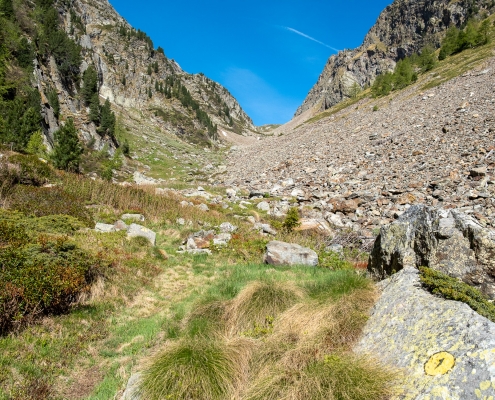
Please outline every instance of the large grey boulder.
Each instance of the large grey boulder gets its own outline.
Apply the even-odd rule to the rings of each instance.
[[[129,238],[138,237],[143,237],[149,240],[152,245],[154,246],[156,242],[156,233],[153,231],[143,226],[134,223],[129,226],[127,233],[127,237]]]
[[[355,352],[359,354],[366,353],[378,358],[385,364],[401,373],[401,392],[392,399],[454,399],[458,400],[479,399],[493,399],[495,395],[495,324],[477,313],[464,303],[443,299],[432,295],[421,287],[418,268],[407,265],[404,269],[379,284],[383,290],[380,298],[373,308]]]
[[[297,244],[286,243],[279,241],[272,241],[267,244],[266,252],[264,258],[264,262],[271,265],[280,266],[284,265],[291,266],[299,265],[314,266],[318,266],[318,256],[315,251],[309,248],[306,248]]]
[[[420,204],[409,208],[398,220],[387,226],[381,228],[380,233],[375,242],[373,250],[370,256],[368,270],[374,278],[382,279],[402,269],[407,265],[418,267],[426,266],[462,280],[466,283],[478,288],[491,299],[495,299],[495,231],[485,228],[471,217],[456,210],[438,210]]]

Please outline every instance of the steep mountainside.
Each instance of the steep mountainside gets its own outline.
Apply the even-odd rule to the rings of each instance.
[[[0,34],[1,42],[6,44],[0,55],[1,94],[6,112],[0,116],[7,122],[0,141],[4,143],[15,142],[16,149],[23,150],[30,136],[38,127],[42,128],[46,145],[51,149],[55,141],[54,134],[69,118],[73,119],[80,139],[92,150],[102,150],[105,146],[111,151],[123,143],[123,135],[115,134],[113,127],[117,116],[126,127],[131,114],[137,111],[142,119],[153,121],[154,129],[166,134],[172,134],[188,142],[208,146],[219,139],[220,130],[248,134],[255,129],[250,118],[226,89],[202,74],[188,74],[173,60],[167,58],[163,49],[155,48],[150,38],[142,31],[133,29],[113,8],[108,1],[78,0],[70,1],[38,0],[31,2],[13,2],[9,0],[1,3],[4,28]],[[10,102],[21,96],[27,108],[32,103],[32,119],[29,127],[21,128],[23,138],[22,143],[8,136],[16,119],[25,117]],[[23,90],[30,92],[29,85],[38,91],[22,97]],[[20,90],[20,82],[29,81],[25,89]],[[98,94],[100,99],[93,99],[92,94]],[[110,109],[115,113],[116,117],[109,115]],[[102,107],[107,99],[110,104]]]
[[[362,88],[371,84],[376,76],[394,69],[397,61],[405,57],[418,52],[425,45],[439,46],[442,34],[450,25],[459,26],[476,13],[488,12],[493,9],[494,3],[487,0],[462,0],[458,1],[444,0],[396,0],[382,12],[376,23],[367,34],[362,45],[356,49],[342,51],[330,57],[319,79],[297,111],[296,116],[314,107],[322,111],[331,107],[346,98],[350,97],[351,87],[356,83]]]

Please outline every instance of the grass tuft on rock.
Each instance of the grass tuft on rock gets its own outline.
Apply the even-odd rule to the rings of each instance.
[[[427,267],[420,267],[420,279],[423,285],[431,292],[450,300],[462,301],[479,314],[487,318],[495,323],[495,305],[489,302],[487,298],[477,289],[459,280]]]

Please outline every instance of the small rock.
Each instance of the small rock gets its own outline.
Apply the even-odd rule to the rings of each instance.
[[[115,232],[116,230],[114,225],[101,223],[97,223],[95,227],[95,229],[97,232],[101,232],[106,233]]]
[[[297,265],[314,266],[318,266],[318,256],[313,250],[301,246],[297,244],[293,244],[279,241],[272,241],[267,244],[267,249],[264,258],[264,262],[271,265],[280,266],[284,265],[293,266]]]
[[[205,212],[209,211],[209,207],[206,204],[202,203],[197,206],[200,210],[201,210]]]
[[[219,229],[220,227],[220,232],[225,233],[232,233],[236,231],[237,230],[237,226],[235,226],[228,222],[223,222],[225,223],[220,224]]]
[[[176,221],[176,223],[179,225],[183,225],[181,226],[185,225],[185,220],[182,218],[178,218]]]
[[[145,217],[141,214],[123,214],[121,217],[122,220],[129,220],[141,222],[145,221]]]
[[[128,239],[129,238],[138,237],[143,237],[149,240],[152,245],[154,246],[156,242],[156,233],[149,229],[143,226],[134,223],[129,226],[129,228],[127,234]]]
[[[270,206],[268,202],[262,201],[264,202],[261,202],[257,205],[257,209],[268,212],[270,211]]]
[[[470,170],[470,176],[475,177],[481,177],[486,176],[487,172],[487,167],[477,167],[479,168],[474,168]]]

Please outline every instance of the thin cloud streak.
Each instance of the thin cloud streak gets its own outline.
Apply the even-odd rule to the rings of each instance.
[[[284,26],[283,28],[289,31],[308,39],[324,46],[333,50],[337,52],[341,51],[340,50],[328,45],[327,44],[316,39],[304,33],[290,27],[286,27]]]

